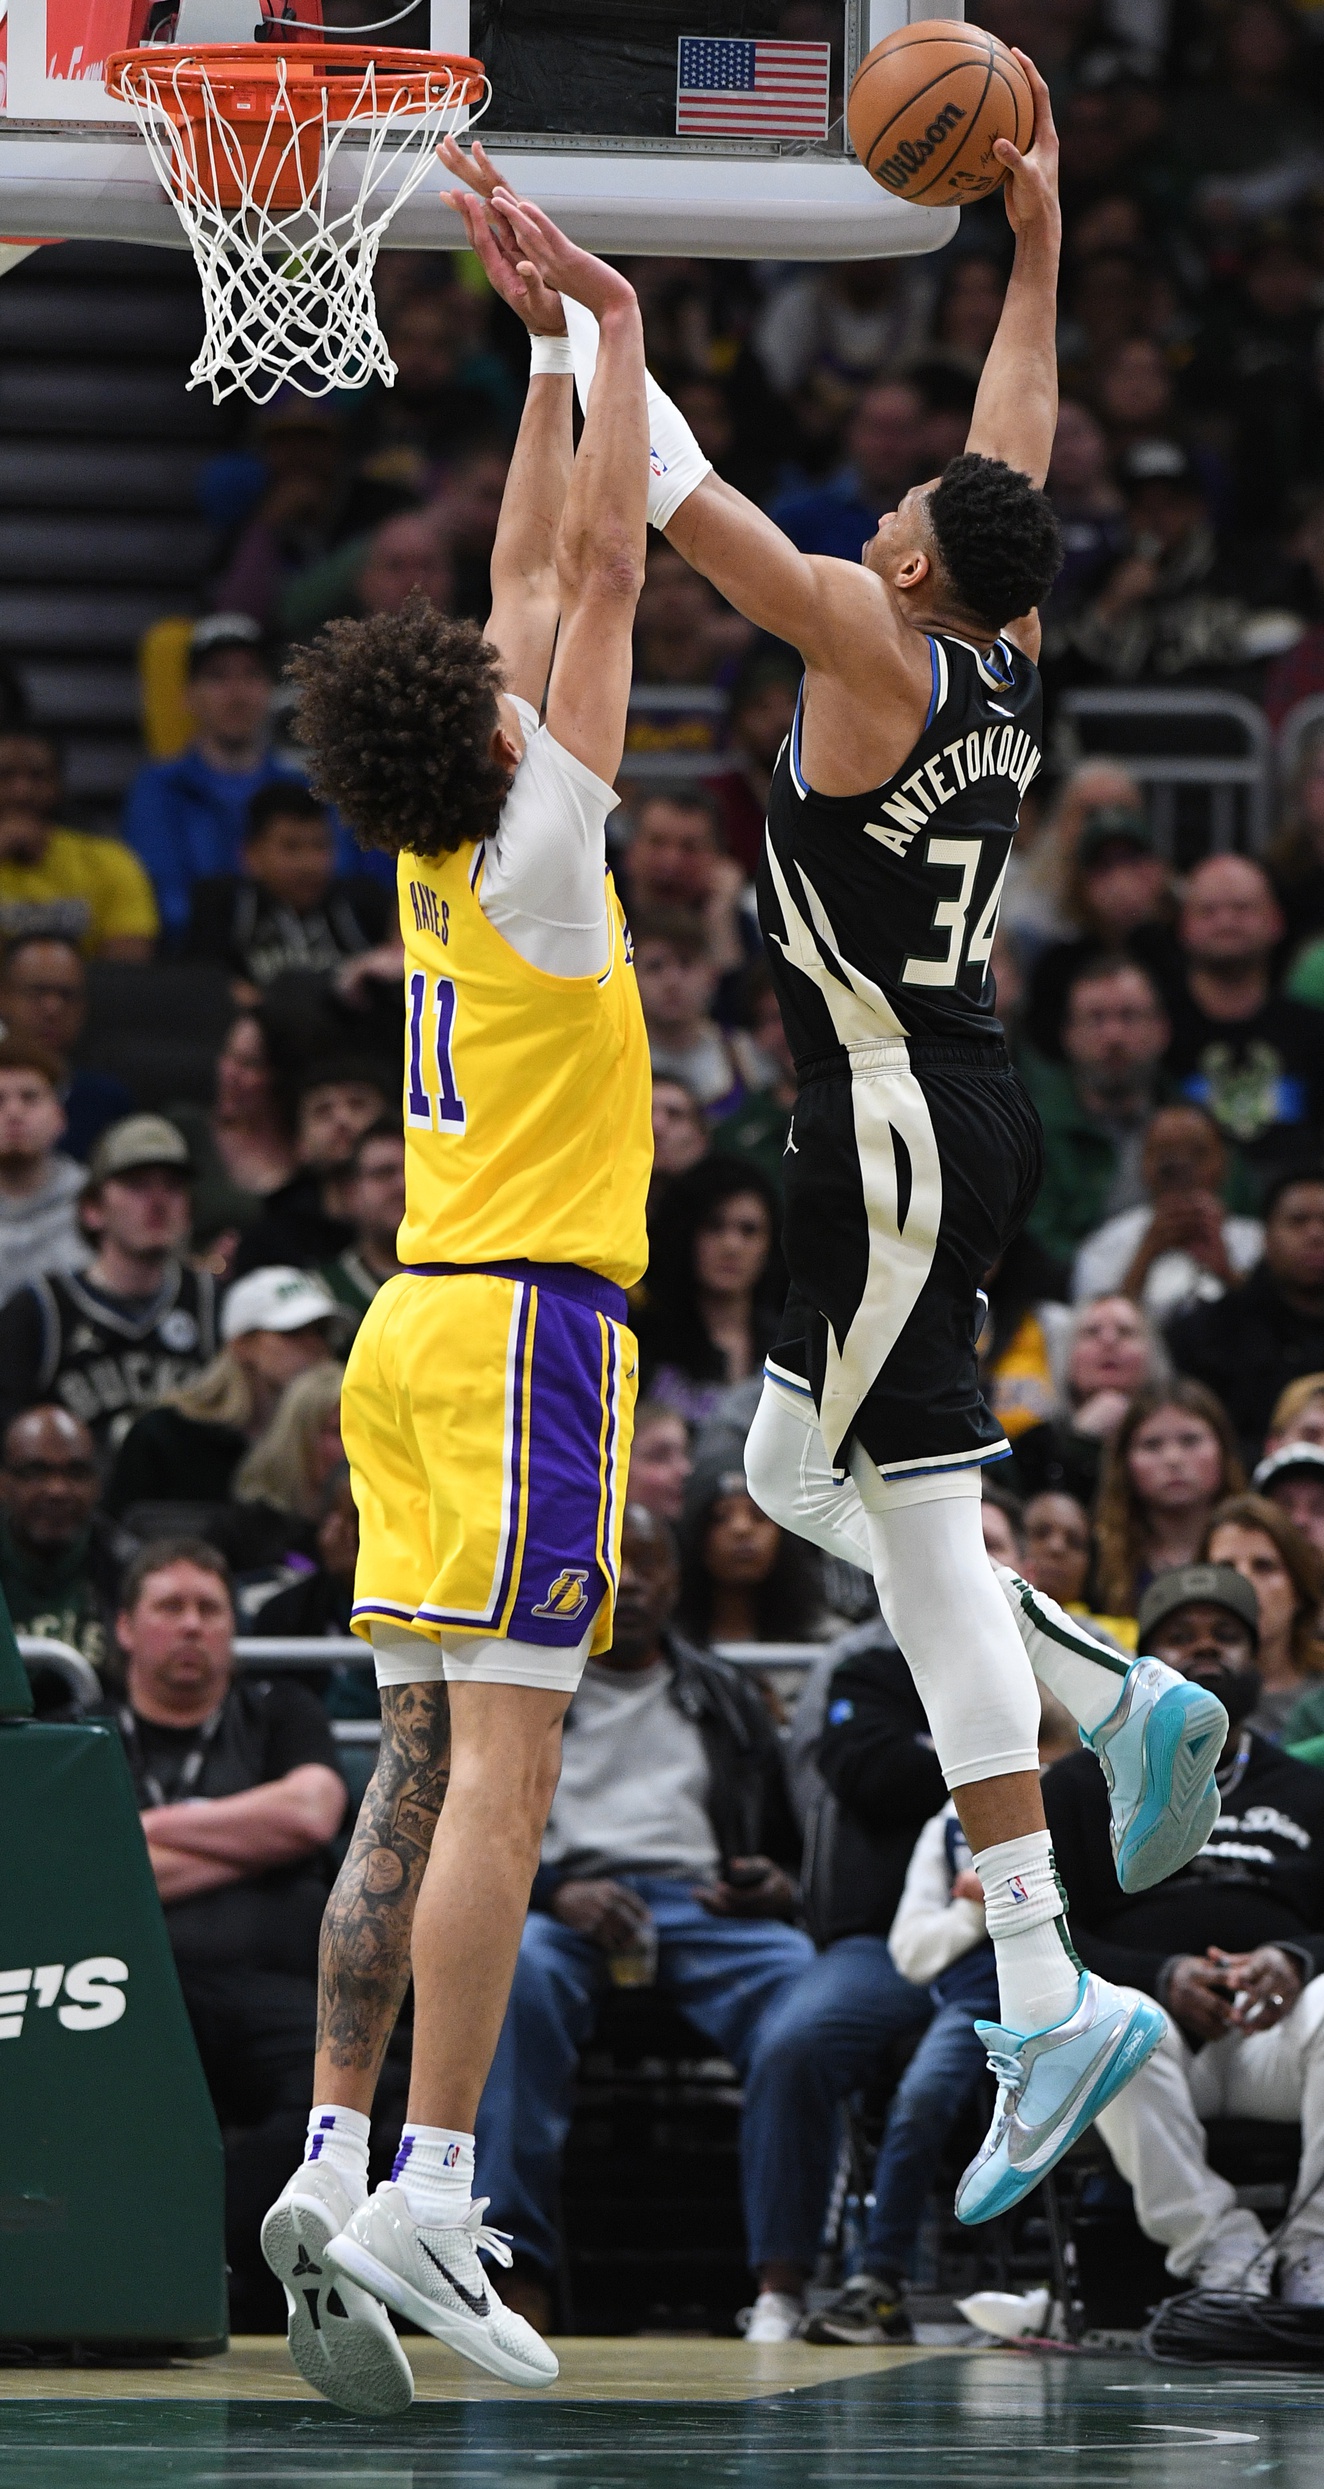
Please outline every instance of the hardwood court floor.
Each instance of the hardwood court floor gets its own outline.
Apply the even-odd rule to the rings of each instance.
[[[512,2392],[462,2369],[437,2348],[410,2339],[420,2398],[401,2422],[355,2422],[305,2393],[271,2342],[239,2341],[223,2361],[111,2372],[0,2369],[0,2483],[6,2489],[330,2489],[424,2489],[462,2483],[490,2489],[967,2489],[1236,2489],[1319,2489],[1324,2477],[1324,2379],[1248,2372],[1158,2369],[1143,2361],[993,2351],[840,2353],[685,2339],[563,2342],[561,2383],[549,2396]]]

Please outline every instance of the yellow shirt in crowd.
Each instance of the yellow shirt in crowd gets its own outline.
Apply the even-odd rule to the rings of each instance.
[[[51,831],[40,860],[34,862],[0,855],[0,936],[9,941],[30,930],[57,931],[76,941],[86,957],[94,957],[107,942],[125,938],[154,939],[159,929],[159,916],[150,879],[136,855],[119,839],[56,827]]]

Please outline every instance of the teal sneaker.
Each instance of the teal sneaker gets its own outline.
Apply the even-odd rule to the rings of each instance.
[[[1214,1777],[1228,1732],[1228,1717],[1217,1696],[1153,1658],[1140,1658],[1127,1674],[1117,1706],[1098,1728],[1080,1736],[1098,1757],[1110,1792],[1110,1837],[1118,1883],[1128,1893],[1143,1891],[1176,1873],[1204,1847],[1220,1814],[1220,1800]]]
[[[955,2202],[957,2218],[971,2226],[1007,2211],[1033,2189],[1160,2045],[1167,2021],[1158,2005],[1133,1990],[1116,1988],[1089,1973],[1083,1973],[1072,2015],[1045,2030],[1024,2036],[994,2023],[976,2022],[974,2028],[988,2050],[988,2064],[999,2083],[998,2098],[988,2136],[959,2182]]]

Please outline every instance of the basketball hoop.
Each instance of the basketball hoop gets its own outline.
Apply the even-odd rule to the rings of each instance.
[[[364,385],[375,373],[389,384],[396,370],[376,317],[371,277],[389,221],[425,178],[438,138],[485,107],[490,92],[482,64],[472,57],[302,42],[288,52],[270,45],[146,46],[112,55],[105,64],[108,93],[128,104],[189,238],[202,285],[206,333],[188,385],[210,384],[216,402],[240,390],[264,404],[288,381],[310,397]]]

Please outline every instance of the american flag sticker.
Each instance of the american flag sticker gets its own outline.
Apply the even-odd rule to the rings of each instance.
[[[678,44],[677,135],[824,139],[828,129],[831,47],[827,44],[736,38],[681,37]]]

